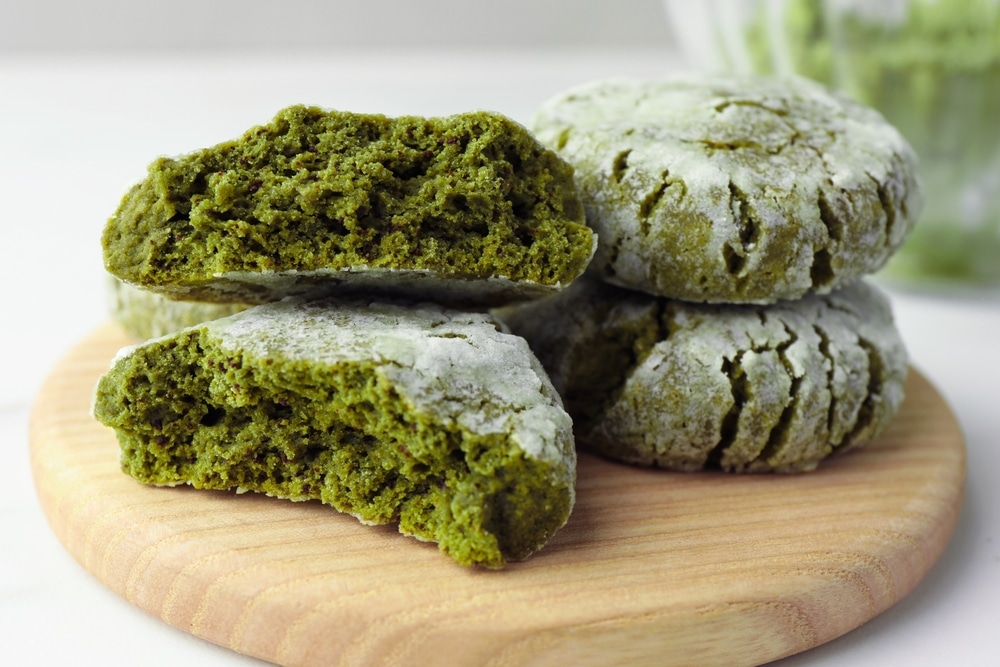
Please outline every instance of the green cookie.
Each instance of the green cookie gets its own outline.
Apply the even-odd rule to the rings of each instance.
[[[904,139],[879,114],[804,79],[702,76],[650,82],[619,80],[594,82],[569,91],[551,100],[540,110],[532,126],[538,137],[553,147],[574,166],[589,223],[598,233],[599,245],[592,267],[608,282],[662,296],[704,302],[766,303],[800,297],[810,291],[827,292],[880,268],[903,242],[917,219],[922,203],[914,153]]]
[[[810,470],[829,455],[868,442],[886,428],[901,403],[908,366],[906,352],[893,323],[888,300],[874,287],[862,281],[828,294],[766,306],[694,304],[622,289],[592,278],[584,278],[556,297],[504,311],[502,317],[514,333],[524,336],[542,361],[574,420],[577,440],[582,446],[617,460],[684,471],[717,468],[737,472]]]
[[[157,485],[189,484],[197,488],[248,490],[294,500],[317,499],[368,524],[398,522],[400,532],[439,544],[440,549],[461,564],[499,567],[539,550],[566,521],[573,505],[576,462],[571,422],[546,375],[523,339],[504,333],[490,316],[446,310],[436,305],[346,304],[289,299],[200,325],[123,351],[99,382],[94,403],[94,417],[115,430],[121,446],[123,470],[142,483]]]

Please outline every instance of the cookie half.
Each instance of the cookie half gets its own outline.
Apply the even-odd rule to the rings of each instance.
[[[908,366],[906,352],[894,325],[888,301],[876,288],[862,281],[828,294],[767,306],[698,304],[655,297],[588,278],[576,282],[560,296],[505,311],[502,316],[513,332],[525,337],[548,371],[575,422],[577,441],[585,448],[624,462],[687,471],[716,468],[737,472],[810,470],[829,455],[866,443],[885,429],[901,404]]]
[[[123,351],[100,381],[95,394],[94,416],[117,432],[123,470],[142,483],[157,485],[189,484],[198,488],[255,491],[293,500],[317,499],[368,524],[398,522],[400,532],[437,543],[442,551],[461,564],[495,568],[535,553],[566,521],[573,505],[576,462],[571,422],[549,380],[523,339],[501,331],[498,323],[487,315],[461,313],[430,305],[406,307],[381,303],[349,305],[286,299],[188,329]]]
[[[573,164],[590,225],[598,232],[599,246],[592,266],[604,279],[619,285],[667,297],[706,302],[764,303],[800,297],[810,291],[828,292],[880,268],[909,235],[922,206],[914,152],[898,132],[877,113],[808,80],[728,76],[698,76],[656,81],[617,80],[592,82],[554,98],[541,108],[531,126],[537,135]]]
[[[387,117],[296,106],[281,111],[269,124],[250,129],[241,138],[173,159],[161,158],[149,165],[147,177],[127,193],[103,234],[104,263],[109,272],[128,283],[183,299],[263,303],[292,295],[325,291],[379,293],[473,306],[492,305],[553,293],[583,272],[596,248],[568,165],[521,126],[498,113],[475,112],[443,118]]]

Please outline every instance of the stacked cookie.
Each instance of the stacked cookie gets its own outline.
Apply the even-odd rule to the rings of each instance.
[[[105,267],[119,281],[116,317],[141,337],[172,331],[202,318],[210,319],[122,351],[97,386],[93,415],[117,432],[124,470],[143,483],[257,491],[292,500],[318,499],[367,523],[397,522],[401,531],[437,545],[459,563],[498,567],[536,552],[566,521],[573,505],[576,461],[571,421],[546,374],[522,338],[508,334],[486,309],[558,292],[582,273],[596,248],[568,164],[509,118],[481,112],[440,119],[396,118],[292,107],[238,139],[175,159],[159,159],[125,197],[103,234]],[[218,320],[221,308],[241,311]]]
[[[571,90],[550,101],[539,111],[532,130],[573,165],[589,223],[600,238],[589,276],[558,296],[502,314],[513,331],[527,339],[544,364],[575,422],[578,443],[596,452],[627,462],[684,470],[718,467],[730,471],[807,471],[828,455],[866,442],[884,429],[901,402],[908,362],[884,295],[861,279],[881,267],[900,246],[914,224],[921,205],[914,154],[903,138],[876,113],[809,81],[704,76],[655,82],[599,81]]]

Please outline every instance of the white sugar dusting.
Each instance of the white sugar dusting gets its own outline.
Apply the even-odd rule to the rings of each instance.
[[[494,320],[486,314],[458,312],[429,304],[407,307],[388,304],[340,304],[328,301],[311,302],[299,299],[286,299],[203,325],[207,333],[225,350],[240,351],[251,358],[304,361],[318,367],[373,361],[402,398],[416,410],[449,425],[457,425],[475,434],[506,433],[531,457],[551,461],[563,460],[572,445],[572,422],[524,340],[498,329]]]
[[[617,284],[667,296],[713,301],[742,300],[740,282],[761,273],[762,263],[780,254],[786,263],[774,275],[773,293],[745,299],[765,303],[778,298],[798,298],[815,287],[827,291],[878,269],[905,238],[921,208],[914,153],[901,135],[873,110],[854,103],[809,80],[721,76],[678,76],[658,81],[618,79],[592,82],[572,89],[544,104],[532,124],[536,135],[574,165],[590,223],[602,240],[593,265]],[[873,201],[872,206],[855,206],[854,217],[841,221],[848,229],[830,231],[821,216],[820,200]],[[814,286],[812,271],[820,248],[837,257],[836,272],[828,283]],[[897,219],[890,230],[879,199],[883,192],[901,194],[893,206]],[[718,284],[733,285],[724,295],[700,291],[698,280],[706,270]],[[683,295],[660,290],[661,282],[690,280]],[[735,248],[743,262],[734,270],[725,255]],[[744,233],[750,215],[755,218],[752,240]],[[751,212],[735,210],[730,204],[737,201]]]
[[[622,344],[631,349],[630,334],[649,330],[650,323],[662,327],[663,337],[629,367],[614,395],[590,397],[607,401],[588,423],[578,423],[578,433],[590,448],[613,459],[693,471],[717,464],[728,470],[809,470],[836,448],[861,445],[886,427],[900,405],[908,366],[905,347],[894,325],[889,302],[875,287],[862,280],[828,295],[814,295],[765,307],[693,304],[612,290],[590,278],[575,283],[561,297],[515,310],[506,316],[513,330],[526,337],[540,352],[559,391],[587,397],[591,375],[565,370],[596,348],[609,359],[617,358],[610,350]]]

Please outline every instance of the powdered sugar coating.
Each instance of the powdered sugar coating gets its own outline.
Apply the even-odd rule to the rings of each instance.
[[[592,413],[585,424],[569,398],[566,403],[578,424],[578,441],[604,455],[632,463],[690,471],[716,465],[730,471],[795,471],[812,469],[829,454],[866,443],[886,428],[902,401],[908,356],[893,323],[888,301],[876,288],[862,281],[827,295],[810,295],[801,300],[766,306],[692,304],[625,291],[592,279],[577,282],[559,297],[520,308],[504,316],[514,332],[526,336],[548,370],[555,386],[565,396],[573,396]],[[576,366],[597,355],[613,360],[628,330],[658,330],[654,340],[631,344],[627,354],[633,365],[626,368],[607,367],[581,375]],[[604,396],[588,397],[589,381],[602,375],[619,377],[621,381]]]
[[[806,80],[721,76],[654,81],[617,80],[593,82],[566,92],[544,105],[533,122],[533,131],[573,165],[591,226],[598,232],[599,248],[591,266],[607,281],[653,294],[696,301],[764,303],[799,297],[809,291],[829,292],[881,267],[908,235],[922,206],[914,153],[902,136],[877,113]]]
[[[217,339],[220,347],[254,357],[305,361],[320,368],[355,362],[377,362],[377,372],[388,379],[402,398],[418,412],[479,435],[506,433],[529,457],[560,464],[568,479],[576,473],[571,421],[545,373],[523,339],[509,334],[488,315],[455,311],[431,304],[408,306],[379,303],[366,304],[286,299],[203,325],[208,335]]]
[[[227,316],[248,308],[251,304],[241,303],[219,303],[170,299],[159,293],[134,287],[109,275],[107,280],[110,312],[113,319],[132,337],[141,340],[159,337],[195,324]]]

